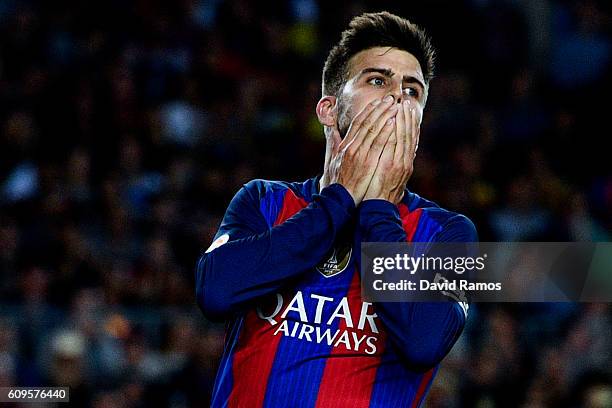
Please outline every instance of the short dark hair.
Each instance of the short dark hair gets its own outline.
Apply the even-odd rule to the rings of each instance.
[[[348,28],[342,33],[340,41],[332,48],[326,60],[323,71],[323,94],[328,95],[337,95],[347,79],[349,59],[361,51],[376,47],[392,47],[409,52],[415,57],[421,66],[426,86],[433,76],[435,52],[430,39],[423,29],[408,20],[385,11],[374,13],[365,13],[352,19]]]

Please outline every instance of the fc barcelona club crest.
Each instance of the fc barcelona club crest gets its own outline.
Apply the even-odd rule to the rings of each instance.
[[[349,263],[352,251],[351,245],[348,242],[340,245],[336,245],[330,249],[327,254],[323,257],[321,262],[315,268],[325,277],[331,277],[344,271],[347,267]]]

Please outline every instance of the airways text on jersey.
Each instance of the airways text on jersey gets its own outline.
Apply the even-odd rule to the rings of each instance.
[[[377,323],[377,315],[374,311],[372,303],[361,301],[358,307],[353,306],[353,310],[359,310],[358,315],[353,315],[349,302],[349,298],[345,296],[339,299],[312,293],[305,298],[303,291],[298,291],[289,299],[279,293],[275,295],[275,301],[270,307],[265,309],[260,306],[257,310],[258,317],[271,325],[273,336],[283,335],[301,341],[315,342],[319,344],[323,343],[333,347],[342,347],[348,350],[372,355],[376,354],[379,330]]]

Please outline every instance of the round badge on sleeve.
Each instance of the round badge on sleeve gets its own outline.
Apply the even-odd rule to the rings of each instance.
[[[338,274],[344,271],[347,267],[351,258],[352,248],[349,243],[343,243],[332,248],[316,266],[317,271],[327,278]]]

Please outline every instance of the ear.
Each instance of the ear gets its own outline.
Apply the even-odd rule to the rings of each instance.
[[[337,105],[337,98],[334,96],[323,96],[317,104],[316,109],[317,116],[319,121],[323,126],[330,127],[337,127],[337,114],[338,110]]]

